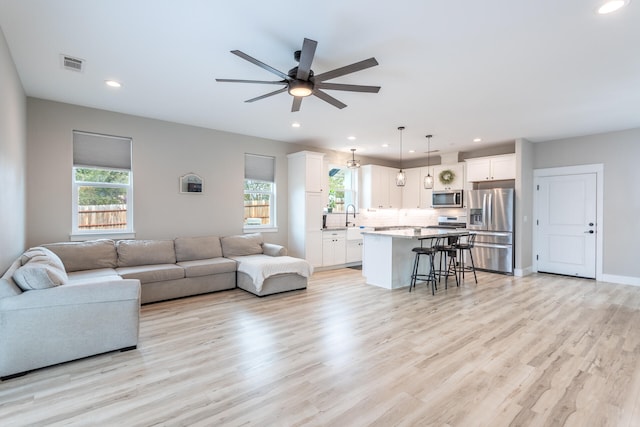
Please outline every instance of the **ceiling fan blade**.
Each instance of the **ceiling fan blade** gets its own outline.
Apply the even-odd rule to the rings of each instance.
[[[216,79],[217,82],[222,82],[243,83],[247,83],[268,84],[276,84],[285,85],[288,83],[285,81],[272,81],[250,80],[228,79]]]
[[[315,52],[317,45],[316,41],[305,38],[303,44],[301,52],[296,78],[300,80],[308,80],[312,63],[314,58]]]
[[[342,109],[348,106],[335,98],[320,90],[316,89],[315,91],[314,89],[313,95],[314,95],[328,103],[340,109]]]
[[[373,57],[368,59],[358,62],[336,69],[315,76],[315,81],[320,82],[338,77],[359,71],[378,65],[377,60]]]
[[[300,110],[301,105],[303,97],[294,97],[294,100],[293,100],[291,112],[296,112]]]
[[[262,95],[258,97],[257,97],[244,101],[248,103],[256,101],[275,95],[286,91],[288,87],[284,87],[284,88]]]
[[[345,84],[331,83],[319,82],[321,83],[316,83],[315,87],[320,89],[335,90],[348,91],[359,92],[378,93],[381,87],[377,86],[371,86],[357,85]]]
[[[284,73],[256,59],[238,50],[234,50],[230,52],[260,67],[272,73],[277,75],[285,80],[291,80],[291,77]]]

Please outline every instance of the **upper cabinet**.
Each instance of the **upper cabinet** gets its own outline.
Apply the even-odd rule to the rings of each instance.
[[[393,168],[375,165],[365,165],[360,168],[361,172],[361,199],[360,208],[402,208],[402,187],[395,186],[395,177],[398,170]]]
[[[322,192],[324,187],[323,160],[325,154],[306,151],[294,153],[288,155],[289,163],[289,185],[299,186],[304,186],[304,191],[313,192]]]
[[[504,155],[467,159],[465,161],[467,165],[467,181],[474,182],[500,180],[508,180],[516,178],[516,161],[515,154]]]
[[[404,187],[402,187],[402,208],[411,209],[420,208],[421,184],[420,175],[421,177],[421,168],[404,169],[406,176],[406,183]]]
[[[434,166],[433,169],[434,182],[433,191],[460,190],[464,189],[464,181],[465,167],[464,163],[456,163],[458,164],[440,165]]]

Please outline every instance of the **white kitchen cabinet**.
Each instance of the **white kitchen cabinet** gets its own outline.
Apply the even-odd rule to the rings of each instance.
[[[288,155],[289,191],[288,251],[290,256],[307,259],[314,267],[322,266],[323,258],[322,245],[323,241],[322,226],[322,218],[324,202],[322,190],[322,174],[323,154],[305,151]],[[313,188],[317,191],[307,191]]]
[[[464,176],[465,170],[465,163],[458,163],[456,164],[438,165],[433,167],[434,183],[433,191],[459,190],[463,189],[465,180]],[[441,181],[441,174],[446,171],[451,171],[454,176],[453,182],[446,183]]]
[[[395,177],[398,169],[375,165],[365,165],[361,167],[361,180],[362,184],[361,191],[361,199],[360,208],[402,208],[402,187],[395,186]]]
[[[322,266],[329,266],[345,264],[346,260],[346,230],[326,230],[322,232]]]
[[[358,240],[347,240],[346,253],[346,263],[356,263],[362,261],[363,245],[363,240],[362,239]]]
[[[288,155],[289,167],[289,180],[296,182],[304,187],[304,191],[313,192],[322,192],[324,188],[323,159],[325,154],[306,151],[294,153]]]
[[[465,160],[467,167],[467,181],[473,182],[516,179],[516,161],[515,154],[508,154],[503,155],[468,159]]]
[[[402,189],[402,208],[407,209],[421,208],[421,202],[420,198],[421,194],[421,187],[423,187],[421,180],[421,168],[404,169],[406,176],[406,185]]]

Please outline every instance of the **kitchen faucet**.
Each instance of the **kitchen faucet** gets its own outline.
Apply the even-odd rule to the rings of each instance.
[[[353,207],[353,214],[354,220],[356,217],[356,209],[354,205],[353,204],[349,204],[346,206],[345,213],[345,226],[347,227],[352,223],[348,221],[349,207]]]

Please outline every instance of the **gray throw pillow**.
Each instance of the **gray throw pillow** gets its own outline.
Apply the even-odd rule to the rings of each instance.
[[[42,247],[35,247],[29,249],[22,255],[21,260],[22,266],[17,269],[13,274],[13,280],[23,291],[45,289],[65,284],[69,280],[61,260],[54,253],[47,249]]]
[[[252,234],[238,235],[223,237],[221,239],[222,252],[224,257],[229,257],[249,255],[262,254],[263,250],[262,246],[263,242],[263,238],[261,233],[254,233]]]

